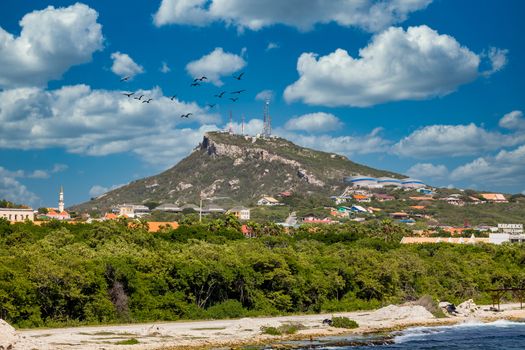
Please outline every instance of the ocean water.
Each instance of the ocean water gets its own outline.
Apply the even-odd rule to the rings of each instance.
[[[464,350],[505,350],[525,350],[525,322],[497,321],[490,323],[467,323],[451,326],[409,328],[403,331],[387,334],[364,337],[336,337],[316,339],[312,342],[288,343],[296,349],[337,350],[350,349],[354,350],[361,349],[396,349],[419,350],[441,349]]]

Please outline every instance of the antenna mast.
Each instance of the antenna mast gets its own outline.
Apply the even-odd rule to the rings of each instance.
[[[242,117],[241,122],[242,120],[241,129],[241,133],[244,137],[244,121],[245,117],[243,113],[242,115]]]
[[[262,131],[263,137],[270,137],[271,135],[271,117],[269,112],[269,108],[270,100],[268,97],[265,101],[264,110],[264,120],[263,133]]]
[[[229,126],[229,134],[233,134],[232,118],[232,113],[230,110]]]

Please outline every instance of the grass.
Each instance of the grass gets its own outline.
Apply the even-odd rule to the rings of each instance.
[[[191,330],[199,331],[212,330],[223,330],[227,328],[225,327],[205,327],[201,328],[191,328]]]
[[[128,339],[116,342],[115,344],[118,345],[132,345],[139,344],[139,341],[135,338],[131,338],[129,339]]]

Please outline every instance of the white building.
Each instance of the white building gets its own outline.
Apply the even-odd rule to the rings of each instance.
[[[513,243],[525,243],[525,236],[523,228],[523,224],[498,224],[498,232],[490,233],[489,236],[490,243],[496,244],[500,244],[508,242]]]
[[[117,208],[119,213],[119,216],[126,216],[130,218],[139,218],[149,214],[150,211],[149,208],[143,205],[125,204],[121,205],[120,204]]]
[[[262,206],[272,206],[281,205],[281,203],[276,199],[272,197],[268,196],[265,196],[263,197],[257,201],[257,205]]]
[[[236,207],[229,209],[227,212],[227,214],[232,214],[240,220],[250,220],[250,210],[249,208],[241,207]]]
[[[34,213],[33,209],[29,208],[25,209],[26,208],[0,208],[0,218],[5,218],[5,219],[10,221],[11,222],[21,222],[26,221],[24,220],[34,221]]]
[[[180,212],[183,210],[178,205],[169,203],[165,203],[160,205],[153,210],[156,210],[166,212]]]

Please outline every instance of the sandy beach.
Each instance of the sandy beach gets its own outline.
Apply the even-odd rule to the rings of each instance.
[[[309,339],[313,337],[346,334],[361,334],[402,328],[418,325],[426,326],[481,321],[492,321],[498,319],[509,319],[518,320],[525,319],[525,309],[520,309],[520,304],[502,304],[500,312],[490,311],[489,306],[475,306],[468,308],[458,315],[445,318],[436,318],[422,306],[409,305],[401,306],[390,305],[378,310],[341,313],[274,317],[248,318],[228,320],[197,321],[99,326],[67,328],[15,330],[4,322],[0,326],[0,346],[6,347],[11,344],[13,350],[37,349],[42,350],[57,350],[62,349],[89,350],[138,349],[142,350],[171,349],[202,349],[218,347],[233,347],[242,345],[270,343],[288,339]],[[261,333],[261,326],[278,326],[290,323],[300,324],[306,328],[291,336],[272,336]],[[351,330],[331,327],[322,323],[323,319],[330,319],[334,316],[345,316],[358,322],[359,328]],[[121,345],[116,343],[136,338],[139,343],[132,345]]]

